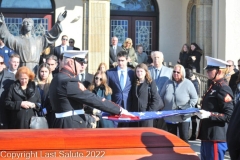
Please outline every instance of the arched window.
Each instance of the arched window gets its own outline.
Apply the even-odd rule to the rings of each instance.
[[[25,18],[32,18],[34,22],[34,27],[36,36],[44,34],[47,31],[52,27],[53,20],[52,18],[54,14],[55,5],[54,0],[0,0],[0,8],[5,18],[5,22],[11,34],[18,36],[20,33],[20,29],[22,25],[22,20]]]
[[[52,9],[52,4],[50,0],[2,0],[1,3],[1,8],[24,8],[41,9]]]
[[[153,2],[150,0],[111,0],[110,5],[111,10],[117,10],[134,11],[140,11],[144,12],[155,11],[155,8]]]
[[[196,6],[195,4],[192,8],[191,12],[191,16],[189,17],[191,17],[190,20],[190,41],[191,43],[196,42]]]

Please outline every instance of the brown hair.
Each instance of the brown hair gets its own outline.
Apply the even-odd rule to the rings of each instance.
[[[15,54],[11,54],[10,59],[15,58],[15,57],[20,59],[20,58],[19,54],[13,53]]]
[[[149,84],[153,81],[152,80],[149,70],[148,72],[148,68],[146,64],[142,63],[140,64],[138,64],[135,69],[136,84],[137,85],[141,84],[140,83],[138,78],[136,74],[137,67],[138,68],[144,69],[146,73],[145,78],[147,83]]]
[[[101,62],[98,67],[97,70],[98,71],[100,71],[100,67],[103,65],[104,65],[107,71],[108,67],[106,63],[105,62]]]
[[[88,88],[91,92],[92,91],[94,90],[96,86],[95,85],[95,78],[97,75],[101,75],[102,76],[102,80],[101,83],[105,88],[105,95],[112,94],[112,89],[108,86],[107,81],[107,77],[105,73],[106,72],[98,71],[97,71],[94,76],[93,80],[91,84]]]
[[[37,75],[36,80],[37,85],[41,85],[44,84],[44,88],[43,89],[44,93],[44,97],[46,97],[48,93],[50,84],[53,78],[51,72],[50,66],[46,63],[43,63],[39,66]],[[41,82],[42,80],[41,76],[40,75],[40,70],[43,68],[47,68],[49,72],[49,75],[46,81],[45,82]]]
[[[179,53],[183,53],[185,51],[183,49],[185,45],[187,48],[187,53],[191,52],[190,51],[190,48],[188,44],[184,44],[182,47],[181,52]]]
[[[19,79],[20,74],[27,74],[30,80],[33,81],[35,77],[35,73],[34,75],[33,71],[31,71],[28,67],[24,66],[22,67],[20,67],[17,71],[16,75],[15,76],[15,77],[18,81]]]

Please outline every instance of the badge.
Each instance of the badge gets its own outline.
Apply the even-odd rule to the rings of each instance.
[[[8,53],[8,50],[5,50],[5,53]]]
[[[224,99],[225,102],[229,102],[233,100],[232,99],[230,95],[228,94],[227,94]]]

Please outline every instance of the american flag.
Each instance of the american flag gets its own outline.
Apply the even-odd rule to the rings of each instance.
[[[184,110],[180,110],[162,111],[155,111],[137,112],[128,112],[135,116],[121,115],[112,115],[108,113],[103,112],[102,114],[102,118],[118,122],[135,122],[144,120],[157,119],[170,116],[182,115],[186,115],[193,114],[199,111],[199,109],[195,108],[192,108]]]

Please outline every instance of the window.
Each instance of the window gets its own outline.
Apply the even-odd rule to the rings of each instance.
[[[2,0],[1,4],[1,8],[23,8],[36,9],[34,8],[41,9],[52,9],[52,4],[51,0]]]
[[[196,6],[195,4],[192,8],[191,12],[190,21],[190,42],[193,43],[191,42],[196,42]]]
[[[111,10],[118,10],[133,11],[137,11],[148,12],[155,11],[154,5],[152,1],[153,0],[111,0],[110,5]]]

